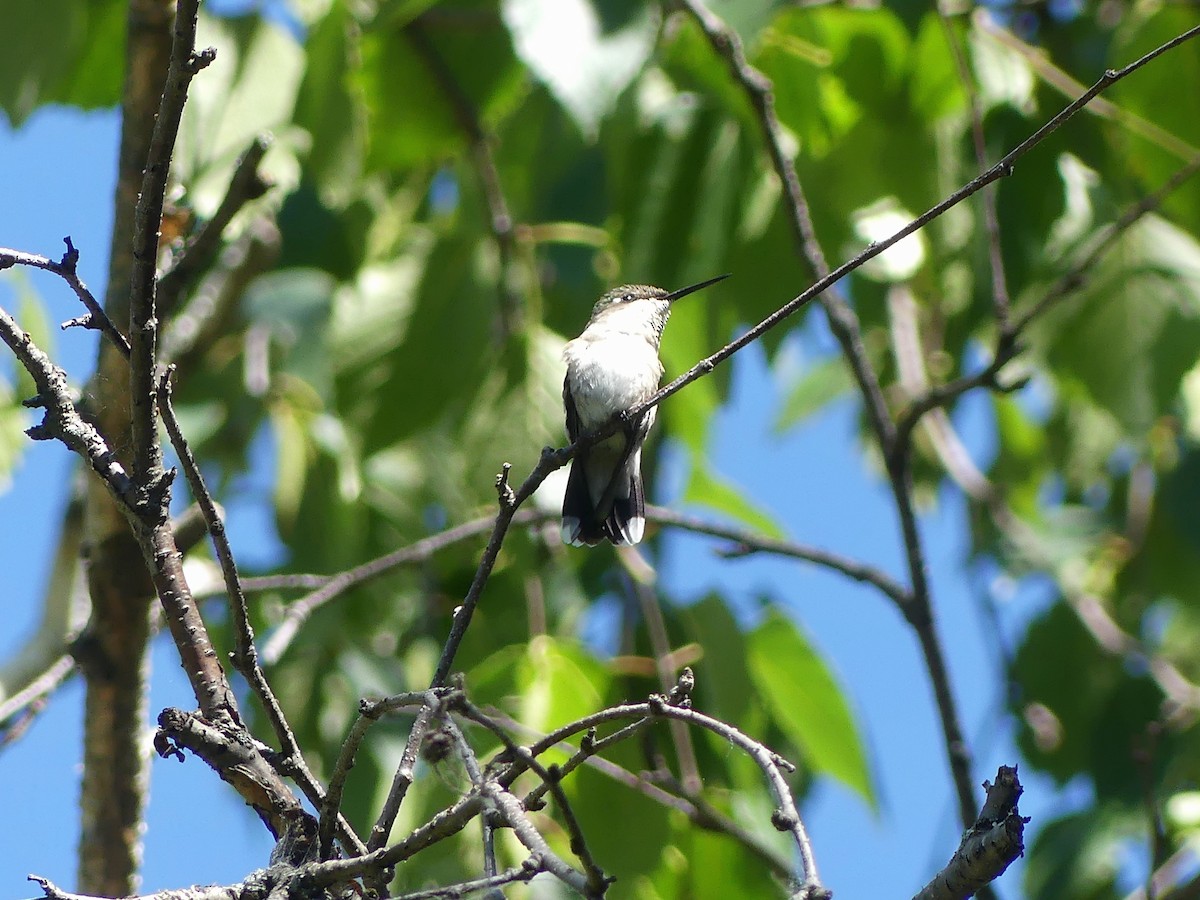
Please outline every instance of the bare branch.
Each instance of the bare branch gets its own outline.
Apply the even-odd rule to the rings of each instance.
[[[437,705],[439,698],[432,692],[402,694],[374,702],[360,701],[359,716],[343,744],[329,781],[328,789],[319,808],[320,817],[318,830],[319,858],[323,860],[331,858],[334,852],[332,836],[335,824],[340,816],[340,810],[345,784],[359,747],[369,728],[385,714],[411,706],[423,705],[429,708]],[[368,849],[364,846],[356,851],[361,855]]]
[[[582,863],[586,876],[586,887],[581,891],[587,896],[602,896],[611,880],[595,863],[573,810],[561,786],[562,775],[557,766],[543,767],[529,749],[518,744],[493,720],[467,701],[462,694],[458,694],[451,701],[452,710],[483,726],[499,738],[505,747],[507,758],[520,761],[537,775],[552,795],[563,819],[569,838],[569,846]],[[522,841],[531,852],[538,853],[540,848],[530,844],[518,833]],[[496,781],[494,785],[507,794],[506,784]],[[489,786],[483,783],[479,789],[487,796]],[[532,808],[527,804],[517,803],[520,809]]]
[[[289,588],[317,588],[314,592],[289,605],[280,623],[264,643],[263,658],[268,666],[278,662],[306,620],[318,609],[347,591],[401,568],[426,561],[442,549],[488,532],[495,527],[495,517],[481,517],[418,541],[411,545],[388,553],[355,567],[333,575],[281,575],[244,579],[244,588],[250,592]],[[550,513],[534,510],[526,510],[514,515],[511,524],[529,524],[550,518]]]
[[[257,170],[270,144],[269,138],[257,136],[239,158],[225,194],[213,215],[187,241],[158,280],[157,301],[162,316],[168,315],[177,308],[181,296],[194,279],[210,266],[220,248],[223,232],[236,214],[249,202],[262,196],[269,186]]]
[[[265,896],[265,894],[251,894],[250,886],[244,882],[236,885],[214,885],[168,890],[138,897],[129,900],[248,900],[252,896]],[[27,879],[38,884],[42,889],[46,900],[100,900],[88,895],[71,893],[63,890],[48,879],[37,875],[30,875]],[[260,891],[264,885],[256,883],[254,887]]]
[[[403,29],[419,57],[423,60],[447,100],[459,126],[467,137],[474,166],[484,200],[486,218],[499,254],[499,273],[498,278],[500,331],[504,339],[523,330],[521,298],[514,288],[513,265],[516,246],[516,229],[505,198],[489,140],[474,104],[430,38],[423,17],[417,17]]]
[[[503,873],[494,874],[483,878],[430,889],[396,895],[393,900],[435,900],[439,898],[454,900],[474,893],[493,890],[514,883],[527,882],[537,875],[547,870],[542,859],[536,855],[531,855],[518,867],[511,868]]]
[[[22,265],[45,270],[62,278],[74,292],[88,310],[88,315],[62,323],[62,329],[76,326],[101,331],[127,359],[130,354],[130,344],[108,316],[101,305],[79,277],[77,271],[79,253],[68,236],[63,239],[67,249],[59,262],[45,257],[0,247],[0,270],[15,265]]]
[[[809,838],[799,815],[784,773],[794,771],[792,764],[733,726],[682,705],[671,705],[680,698],[654,696],[646,703],[622,705],[603,710],[561,727],[530,746],[526,753],[508,763],[508,769],[497,777],[501,784],[511,784],[526,768],[525,759],[537,756],[575,734],[587,731],[607,722],[631,719],[635,722],[610,739],[624,739],[632,735],[632,729],[645,727],[646,721],[658,718],[677,719],[711,731],[749,755],[763,772],[777,806],[772,816],[772,824],[776,829],[790,834],[796,846],[801,864],[801,875],[795,896],[814,899],[831,896],[820,882]],[[583,744],[580,751],[595,752],[604,742],[598,740],[593,748]],[[572,769],[581,763],[582,759],[573,759],[570,764]]]
[[[312,804],[319,809],[324,807],[325,794],[310,770],[283,711],[259,665],[253,632],[237,567],[220,512],[207,488],[198,465],[175,416],[171,394],[171,378],[173,367],[161,369],[157,392],[158,410],[183,469],[194,497],[203,515],[223,576],[232,617],[236,645],[231,656],[234,665],[247,681],[262,705],[281,747],[283,768],[293,776]],[[366,847],[339,813],[335,818],[341,840],[348,851],[365,853]]]
[[[386,798],[368,839],[367,845],[369,850],[378,850],[386,844],[402,803],[414,779],[414,769],[422,744],[435,712],[433,708],[427,705],[420,710],[410,731],[406,746]]]
[[[602,738],[597,737],[595,729],[589,729],[578,747],[566,741],[560,741],[555,746],[571,754],[570,758],[559,766],[560,778],[564,778],[581,765],[586,765],[656,802],[685,815],[697,827],[726,835],[739,842],[771,869],[776,876],[786,881],[793,876],[791,864],[761,842],[747,830],[712,806],[701,795],[686,795],[681,784],[670,786],[675,793],[599,755],[615,744],[635,736],[655,721],[645,716]],[[486,710],[486,714],[505,728],[525,732],[543,748],[544,735],[495,710]],[[549,786],[540,781],[521,801],[528,808],[533,808],[540,803]],[[503,784],[510,785],[516,776],[500,778]]]
[[[75,661],[67,654],[63,654],[51,663],[49,667],[21,690],[0,704],[0,748],[7,746],[19,738],[45,706],[46,698],[56,690],[75,670]]]
[[[976,894],[1001,875],[1024,850],[1023,839],[1024,826],[1029,821],[1020,815],[1017,802],[1023,791],[1015,767],[1000,766],[994,784],[985,782],[986,799],[976,820],[964,835],[960,844],[947,866],[915,896],[913,900],[964,900]]]
[[[72,401],[65,372],[51,361],[4,310],[0,308],[0,336],[34,380],[39,395],[24,404],[28,406],[45,408],[44,421],[25,432],[34,440],[58,439],[86,460],[122,506],[136,514],[142,508],[132,480],[98,431],[80,416]]]
[[[859,582],[872,585],[893,601],[902,610],[912,601],[909,591],[885,573],[873,567],[829,551],[773,538],[745,529],[711,522],[660,506],[648,506],[646,512],[649,519],[661,524],[732,541],[735,547],[720,552],[726,557],[735,557],[758,553],[774,554],[809,562],[839,573]]]
[[[555,464],[558,453],[546,448],[534,470],[516,492],[507,483],[511,465],[506,462],[495,480],[500,510],[496,518],[489,541],[463,603],[455,611],[450,632],[437,666],[430,687],[435,688],[445,685],[456,654],[500,551],[504,539],[520,504],[528,499],[549,473],[564,463]]]
[[[197,54],[195,44],[199,0],[177,0],[172,45],[167,75],[145,162],[141,189],[135,213],[132,251],[133,265],[130,288],[131,396],[131,420],[134,455],[133,471],[138,482],[152,493],[161,479],[162,460],[155,412],[158,323],[156,307],[157,271],[160,229],[171,160],[191,78],[215,58],[215,50],[210,48]]]
[[[500,816],[513,831],[524,846],[534,855],[541,859],[546,870],[589,899],[603,896],[603,886],[597,891],[592,884],[591,879],[574,869],[554,853],[539,832],[532,824],[518,800],[495,780],[488,780],[481,786],[481,794],[494,804]]]

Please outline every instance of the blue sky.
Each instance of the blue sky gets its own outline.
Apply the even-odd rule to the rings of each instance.
[[[743,600],[769,594],[801,624],[843,681],[866,735],[882,804],[877,814],[838,783],[819,782],[804,812],[824,881],[842,898],[910,895],[943,863],[957,843],[959,828],[931,693],[914,637],[890,604],[869,589],[811,567],[774,559],[720,560],[710,539],[681,535],[667,539],[662,571],[676,596],[699,598],[714,588]],[[735,357],[732,401],[714,429],[712,466],[780,520],[794,539],[855,555],[905,581],[898,527],[885,487],[858,452],[853,404],[840,403],[785,436],[774,435],[772,422],[789,366],[805,365],[804,353],[823,349],[825,339],[819,327],[810,330],[773,374],[755,346]],[[81,251],[80,273],[98,294],[104,289],[118,129],[116,114],[45,109],[15,132],[0,124],[0,245],[47,255],[60,255],[68,233]],[[26,874],[39,873],[68,888],[74,887],[82,692],[77,682],[62,689],[20,742],[0,752],[0,779],[9,815],[0,819],[0,898],[35,896]],[[945,491],[921,519],[939,622],[967,735],[975,751],[977,781],[993,776],[998,764],[1018,761],[1003,709],[998,634],[983,612],[990,574],[965,567],[966,513],[960,498]],[[265,831],[237,797],[201,763],[153,760],[143,890],[237,880],[266,863],[271,846]],[[12,487],[0,496],[0,590],[8,624],[0,635],[0,661],[9,656],[33,630],[70,467],[65,448],[47,443],[28,446]],[[146,735],[159,708],[194,703],[169,643],[159,638],[153,649],[153,686]],[[0,307],[15,311],[14,278],[24,279],[36,289],[53,324],[80,314],[72,294],[51,276],[9,272],[0,277]],[[251,498],[229,509],[234,551],[259,561],[272,552],[258,537],[270,513]],[[86,377],[95,354],[95,335],[77,330],[53,333],[53,354],[78,384]],[[1023,589],[998,603],[1001,633],[1010,646],[1043,599],[1036,589]],[[964,407],[957,421],[969,448],[984,460],[992,439],[986,401],[982,397]],[[1023,813],[1044,816],[1084,797],[1080,791],[1059,795],[1025,769]],[[999,884],[1002,897],[1019,897],[1020,862]],[[669,501],[674,493],[669,467],[656,499]],[[0,377],[9,378],[10,361],[3,361]]]

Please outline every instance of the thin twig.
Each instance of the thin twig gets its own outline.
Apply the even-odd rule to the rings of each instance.
[[[48,357],[4,310],[0,308],[0,336],[33,379],[38,392],[35,398],[25,401],[25,406],[45,408],[45,417],[41,423],[25,431],[34,440],[59,439],[70,449],[83,457],[105,484],[123,509],[140,512],[140,506],[132,480],[96,428],[82,418],[71,399],[66,373]]]
[[[634,547],[618,548],[618,558],[625,570],[628,582],[638,602],[646,626],[661,692],[668,693],[676,683],[677,675],[672,662],[672,649],[664,618],[651,579],[657,576],[647,565],[637,566],[641,559]],[[702,781],[690,732],[684,723],[673,720],[669,723],[678,762],[681,781],[687,793],[696,795],[702,788]],[[642,569],[650,570],[643,576]]]
[[[456,712],[486,728],[501,740],[509,758],[521,761],[536,774],[554,797],[557,808],[562,816],[569,838],[569,846],[581,862],[587,877],[587,896],[602,895],[610,880],[594,861],[572,807],[561,786],[562,775],[557,766],[545,767],[536,758],[527,747],[517,744],[505,730],[460,694],[452,702],[452,709]],[[506,791],[502,783],[497,782],[497,786]],[[535,851],[535,847],[525,844],[531,851]],[[527,804],[519,804],[523,809]]]
[[[199,0],[177,0],[172,46],[167,76],[152,134],[135,215],[132,252],[133,264],[130,287],[131,417],[135,481],[152,494],[161,483],[162,461],[155,410],[158,322],[156,307],[157,268],[161,222],[171,160],[191,78],[215,59],[215,50],[210,48],[197,54],[195,46]]]
[[[494,780],[487,780],[482,786],[480,794],[492,803],[501,817],[527,849],[542,860],[546,871],[554,875],[566,884],[588,898],[603,897],[603,886],[598,890],[594,890],[590,877],[580,873],[555,854],[532,823],[516,798]]]
[[[746,829],[713,807],[700,796],[669,792],[658,785],[599,755],[615,744],[633,737],[655,721],[645,716],[602,738],[598,738],[593,730],[589,730],[578,747],[566,741],[561,741],[554,746],[571,754],[567,761],[559,766],[560,777],[564,778],[581,765],[587,765],[655,802],[686,815],[692,823],[703,829],[727,835],[742,844],[767,865],[780,879],[788,880],[793,874],[790,863],[762,843]],[[495,710],[486,710],[486,714],[503,727],[527,733],[543,747],[541,742],[545,735]],[[526,808],[532,808],[541,803],[548,786],[540,781],[521,799]],[[507,773],[499,780],[509,787],[518,775]],[[683,785],[674,785],[681,791]]]
[[[471,793],[459,800],[450,807],[443,810],[414,830],[405,838],[384,850],[376,851],[375,862],[365,857],[363,871],[372,869],[380,865],[394,865],[412,857],[426,848],[460,831],[485,809],[486,805],[482,796],[477,793]]]
[[[436,900],[442,898],[453,900],[475,893],[486,891],[492,891],[509,884],[527,882],[546,870],[542,861],[537,855],[530,855],[520,866],[511,868],[502,873],[493,874],[486,877],[394,896],[393,900]]]
[[[456,721],[451,716],[443,714],[440,720],[441,726],[449,732],[470,779],[473,789],[479,791],[483,789],[484,775],[480,767],[478,758]],[[491,811],[485,811],[481,818],[484,871],[485,878],[495,876],[498,871],[495,847],[495,837],[494,816]],[[503,900],[503,893],[495,892],[499,900]]]
[[[159,413],[182,467],[195,500],[203,515],[223,576],[233,624],[235,647],[231,655],[232,662],[249,684],[261,703],[281,748],[284,767],[294,778],[314,806],[322,810],[325,793],[308,766],[291,727],[258,662],[253,633],[236,563],[221,514],[208,490],[197,462],[176,418],[172,403],[171,378],[174,367],[161,369],[157,392]],[[340,838],[348,851],[365,853],[366,847],[346,820],[339,814],[335,817]]]
[[[386,844],[402,803],[414,779],[414,768],[426,733],[436,711],[434,707],[426,705],[418,712],[388,793],[367,842],[368,849],[372,851],[380,849]]]
[[[689,708],[671,705],[670,699],[658,696],[645,703],[625,704],[600,711],[563,726],[528,747],[529,756],[536,757],[575,734],[587,731],[607,722],[632,719],[638,727],[643,727],[642,719],[661,717],[681,720],[711,731],[749,755],[763,772],[778,806],[771,817],[774,828],[791,834],[801,862],[800,896],[813,899],[830,896],[820,883],[810,842],[783,772],[794,771],[794,767],[780,756],[731,725]],[[498,776],[500,784],[510,784],[526,768],[524,756],[510,762],[508,770]]]
[[[292,588],[317,589],[288,606],[280,622],[265,642],[262,655],[267,666],[276,663],[291,644],[300,628],[315,611],[347,591],[362,585],[402,567],[424,562],[442,549],[488,532],[495,524],[494,517],[481,517],[418,541],[411,545],[388,553],[355,567],[333,575],[282,575],[245,579],[244,586],[248,592]],[[513,524],[529,524],[550,518],[550,513],[534,510],[527,510],[513,516]]]
[[[516,231],[500,181],[499,172],[494,160],[489,140],[474,104],[443,56],[438,51],[429,36],[423,17],[416,17],[403,29],[419,56],[425,63],[448,102],[456,120],[467,138],[483,198],[488,225],[496,244],[499,258],[498,286],[499,296],[499,318],[502,337],[507,338],[520,332],[523,327],[520,297],[513,287],[513,274],[516,245]]]
[[[0,247],[0,270],[16,265],[22,265],[45,270],[58,276],[64,280],[88,310],[88,315],[62,323],[62,329],[76,326],[101,331],[128,360],[130,353],[130,344],[111,320],[101,305],[79,277],[77,271],[79,253],[73,244],[69,235],[63,238],[67,250],[58,262],[42,256]]]
[[[991,274],[993,307],[999,336],[998,343],[1002,346],[1011,339],[1011,303],[1003,261],[995,185],[989,185],[981,193],[985,229]],[[969,103],[973,147],[978,170],[983,171],[988,167],[986,138],[983,122],[983,112],[977,88],[963,51],[959,36],[949,15],[939,0],[937,10],[958,75]]]
[[[180,297],[195,278],[211,264],[221,246],[223,232],[236,214],[249,202],[262,196],[268,186],[257,170],[271,142],[267,137],[256,137],[238,159],[225,194],[211,218],[203,223],[187,240],[158,280],[157,301],[161,316],[167,316],[177,307]]]
[[[46,698],[58,688],[76,669],[76,662],[69,654],[63,654],[21,690],[0,703],[0,749],[16,741],[45,706]]]
[[[319,858],[323,860],[331,858],[334,852],[332,837],[337,816],[340,809],[346,781],[355,761],[355,757],[368,729],[385,714],[412,706],[423,705],[427,707],[436,705],[437,697],[429,692],[401,694],[374,702],[362,700],[359,705],[359,716],[343,743],[329,779],[328,788],[319,810],[318,838]]]
[[[832,552],[792,542],[769,537],[746,529],[715,523],[660,506],[646,506],[647,518],[657,523],[732,541],[735,547],[720,552],[727,557],[743,556],[755,553],[767,553],[802,560],[832,570],[861,583],[871,584],[890,599],[902,610],[912,601],[908,589],[877,568]]]
[[[500,510],[497,516],[487,545],[463,603],[455,610],[450,632],[436,668],[430,687],[435,688],[445,685],[459,647],[499,554],[504,538],[520,504],[529,497],[549,472],[562,464],[551,466],[550,461],[555,454],[547,449],[543,451],[541,459],[535,469],[515,493],[507,481],[511,466],[506,462],[495,481]]]

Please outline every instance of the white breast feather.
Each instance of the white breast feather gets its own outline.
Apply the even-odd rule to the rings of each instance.
[[[589,340],[586,334],[568,343],[564,351],[573,390],[573,397],[582,427],[586,429],[606,422],[615,412],[632,408],[645,400],[657,390],[663,371],[656,349],[643,337],[621,332],[608,332],[603,339]]]

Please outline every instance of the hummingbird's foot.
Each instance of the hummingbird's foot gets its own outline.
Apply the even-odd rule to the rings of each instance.
[[[621,410],[616,414],[615,418],[624,432],[628,435],[633,435],[639,428],[643,415],[634,416],[629,410]]]

